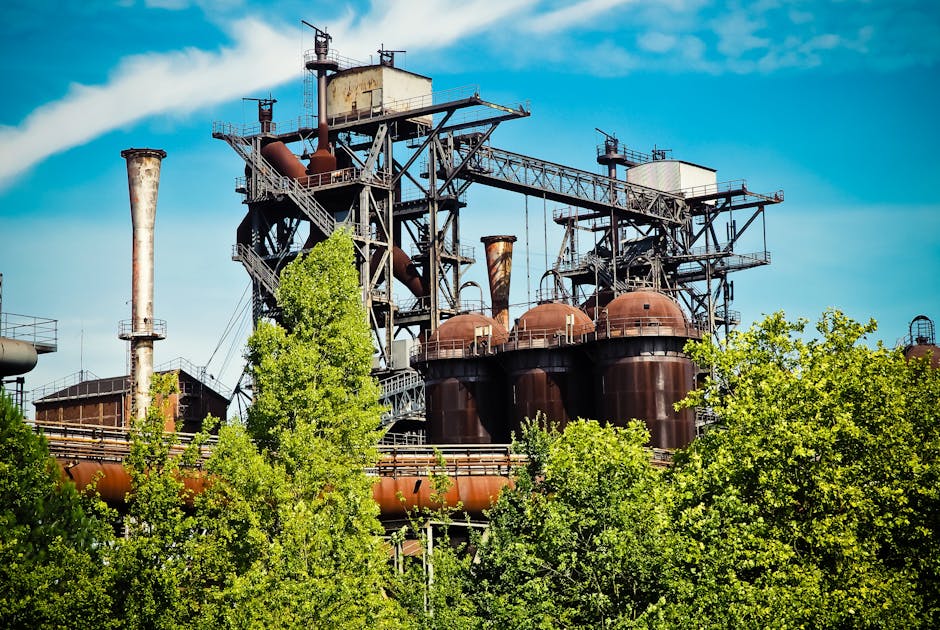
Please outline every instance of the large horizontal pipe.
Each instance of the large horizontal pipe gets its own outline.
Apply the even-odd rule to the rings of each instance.
[[[103,462],[87,460],[59,460],[59,465],[67,478],[74,482],[77,489],[81,492],[93,484],[103,501],[113,506],[120,506],[126,503],[127,494],[131,491],[131,476],[121,463],[113,462]],[[200,473],[195,473],[181,476],[186,492],[184,499],[188,505],[192,505],[194,496],[202,492],[206,485],[206,477]]]
[[[470,515],[479,517],[494,502],[502,488],[512,484],[508,477],[494,474],[476,474],[472,475],[453,475],[451,487],[443,496],[443,502],[432,501],[431,496],[433,490],[431,480],[426,476],[407,475],[401,476],[381,476],[373,486],[373,497],[380,507],[381,518],[389,520],[405,518],[408,512],[419,508],[461,507],[462,511]],[[86,460],[60,460],[59,464],[68,479],[72,480],[80,491],[95,483],[102,500],[113,506],[123,506],[131,489],[131,476],[121,463]],[[202,492],[206,485],[206,478],[199,473],[182,477],[186,490],[186,503],[191,505],[193,496]]]
[[[24,374],[32,370],[37,363],[38,358],[36,349],[32,344],[23,341],[0,337],[0,377]]]

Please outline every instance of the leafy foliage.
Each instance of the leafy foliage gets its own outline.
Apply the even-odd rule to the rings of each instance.
[[[255,386],[255,398],[246,427],[224,426],[206,470],[214,481],[196,501],[198,529],[205,532],[193,546],[195,583],[214,585],[197,605],[204,612],[205,626],[330,627],[398,627],[406,622],[404,612],[384,591],[392,578],[378,520],[378,510],[365,469],[376,462],[379,419],[378,387],[370,375],[372,348],[354,266],[352,241],[347,233],[340,231],[283,270],[277,298],[283,314],[283,326],[261,322],[249,341],[248,354]]]
[[[377,388],[369,373],[371,351],[348,234],[338,233],[284,271],[279,294],[285,325],[261,324],[248,344],[257,398],[246,425],[224,424],[207,462],[198,457],[206,434],[182,451],[164,431],[167,396],[173,392],[175,378],[154,378],[154,405],[134,428],[135,439],[126,465],[133,481],[123,525],[127,537],[113,537],[114,516],[92,493],[78,494],[9,401],[0,399],[0,625],[17,629],[72,626],[148,628],[293,627],[354,628],[703,628],[760,627],[885,628],[940,627],[940,373],[923,360],[905,361],[898,351],[863,344],[875,323],[859,324],[832,310],[817,325],[820,339],[805,339],[805,322],[790,323],[779,313],[721,343],[707,339],[686,348],[695,362],[712,376],[682,404],[712,408],[722,425],[694,442],[666,472],[652,467],[642,423],[616,428],[585,420],[569,423],[563,432],[536,422],[526,425],[516,448],[528,461],[489,512],[489,531],[459,544],[448,536],[449,511],[415,514],[413,534],[431,518],[444,524],[426,558],[434,579],[415,562],[400,575],[391,572],[366,468],[376,463]],[[446,478],[431,475],[436,492],[446,492]],[[194,497],[186,484],[202,484],[204,491]]]
[[[696,441],[678,460],[670,479],[675,537],[669,567],[670,597],[662,612],[669,625],[687,627],[937,627],[940,508],[937,479],[940,469],[940,375],[921,362],[907,364],[898,351],[864,346],[861,341],[876,328],[873,322],[863,326],[832,310],[817,325],[822,339],[802,340],[805,322],[789,323],[778,313],[748,331],[730,336],[724,348],[709,339],[689,347],[694,361],[714,374],[703,388],[691,394],[686,405],[711,406],[722,420],[723,428]]]
[[[547,628],[631,627],[662,594],[659,571],[666,520],[659,472],[652,468],[649,452],[643,446],[649,439],[643,423],[634,422],[625,429],[599,425],[596,421],[570,422],[562,433],[531,424],[524,428],[520,449],[529,457],[529,468],[519,471],[514,489],[504,491],[489,515],[491,521],[487,539],[481,551],[479,567],[473,567],[474,598],[481,613],[482,627]]]
[[[105,628],[112,627],[107,565],[103,560],[104,549],[112,538],[109,520],[113,517],[99,500],[79,495],[73,484],[62,481],[58,465],[49,455],[44,438],[34,433],[24,422],[17,408],[4,396],[0,394],[0,626],[7,628],[46,628],[80,626]]]

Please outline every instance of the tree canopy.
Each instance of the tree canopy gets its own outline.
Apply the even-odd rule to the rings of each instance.
[[[864,344],[875,323],[859,324],[832,310],[818,322],[819,339],[805,340],[805,322],[788,322],[778,313],[722,342],[712,339],[690,344],[686,350],[709,377],[682,405],[712,408],[721,423],[677,456],[669,471],[655,471],[640,447],[647,439],[639,424],[622,431],[588,422],[571,423],[562,434],[530,426],[520,444],[531,463],[491,511],[490,531],[481,544],[478,564],[468,565],[465,586],[477,604],[480,627],[708,627],[937,628],[938,624],[940,541],[940,373],[923,360],[907,362],[898,350]]]
[[[166,433],[163,402],[176,385],[172,378],[154,379],[154,405],[136,426],[127,466],[133,482],[123,518],[63,480],[43,441],[4,398],[0,408],[0,626],[11,627],[217,628],[221,627],[426,628],[940,628],[940,373],[922,359],[906,361],[900,351],[866,343],[875,323],[860,324],[833,310],[823,315],[811,339],[804,322],[788,322],[780,313],[724,339],[689,343],[687,352],[708,377],[681,405],[711,409],[720,422],[663,468],[653,467],[642,422],[618,428],[587,420],[571,421],[562,432],[537,421],[526,425],[514,448],[528,457],[488,514],[489,529],[458,548],[439,538],[422,562],[433,567],[433,580],[415,562],[402,576],[392,573],[366,468],[375,463],[378,420],[377,388],[369,373],[372,353],[347,233],[339,232],[285,269],[278,296],[284,325],[260,323],[247,348],[257,397],[246,424],[223,423],[207,460],[199,454],[208,433],[182,451]],[[203,487],[197,496],[187,489],[187,481]]]
[[[82,497],[72,484],[63,481],[58,465],[49,455],[44,439],[25,424],[19,411],[5,395],[0,394],[0,625],[7,628],[46,628],[78,625],[103,628],[113,627],[110,613],[109,568],[105,561],[106,549],[102,545],[111,539],[110,514],[103,504],[92,497]]]

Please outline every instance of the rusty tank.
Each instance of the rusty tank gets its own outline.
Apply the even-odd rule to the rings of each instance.
[[[689,338],[699,338],[700,332],[688,323],[679,305],[666,295],[650,291],[636,291],[617,296],[601,313],[596,326],[595,361],[595,385],[598,419],[622,427],[633,418],[645,421],[651,436],[651,447],[673,449],[686,447],[695,437],[694,415],[691,409],[676,411],[672,405],[685,397],[693,386],[695,373],[694,366],[682,349]]]
[[[905,340],[905,345],[903,351],[906,360],[928,358],[930,366],[934,369],[940,369],[940,348],[936,344],[935,329],[933,321],[925,315],[918,315],[911,322],[908,336]]]
[[[589,362],[582,343],[586,335],[594,332],[594,324],[584,312],[571,305],[555,302],[545,302],[529,310],[518,319],[508,342],[504,347],[503,360],[509,376],[509,425],[511,431],[518,431],[526,418],[534,419],[540,411],[546,419],[562,428],[571,420],[581,417],[594,417],[594,411]]]
[[[473,444],[506,443],[509,439],[501,374],[493,355],[493,347],[507,342],[509,335],[505,328],[494,319],[478,313],[468,313],[449,318],[423,342],[413,363],[425,375],[425,401],[428,442],[435,444]]]

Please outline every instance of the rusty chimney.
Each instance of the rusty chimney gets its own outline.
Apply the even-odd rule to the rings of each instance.
[[[150,385],[153,372],[153,341],[165,338],[165,326],[163,322],[156,323],[153,318],[154,250],[154,224],[162,159],[166,157],[166,152],[158,149],[131,149],[121,151],[121,156],[126,159],[133,234],[132,273],[132,305],[130,322],[121,322],[119,337],[130,342],[131,418],[142,418],[150,404]]]
[[[327,70],[338,70],[338,63],[334,60],[328,58],[329,48],[331,37],[324,31],[307,23],[303,22],[315,30],[315,58],[307,61],[305,65],[307,69],[317,73],[317,97],[318,139],[317,150],[311,155],[307,170],[308,175],[321,174],[336,170],[337,163],[335,155],[329,150],[329,131],[327,123]]]
[[[484,245],[489,279],[492,305],[492,317],[509,330],[509,313],[508,309],[513,243],[517,240],[515,236],[509,235],[482,236],[481,241]]]

